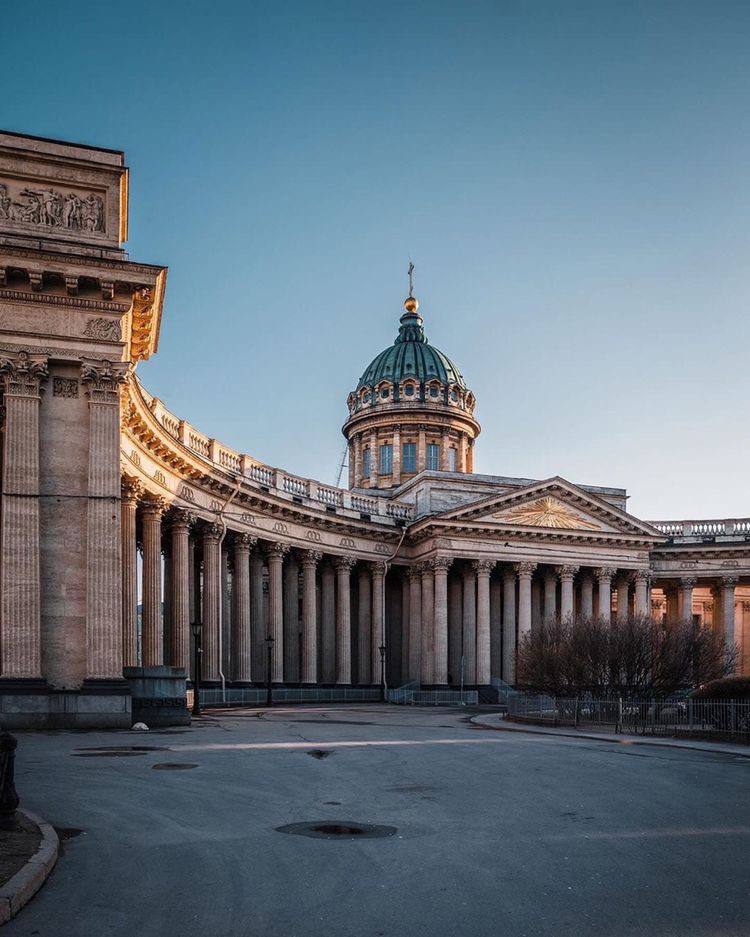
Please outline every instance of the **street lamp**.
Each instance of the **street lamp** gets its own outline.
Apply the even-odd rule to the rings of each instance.
[[[266,704],[268,707],[272,706],[272,650],[275,640],[273,636],[269,633],[265,640],[267,647],[267,695]]]
[[[382,643],[379,647],[381,670],[381,701],[385,702],[385,662],[386,646]]]
[[[202,649],[201,645],[202,627],[202,622],[198,621],[194,621],[190,625],[194,640],[194,673],[193,686],[194,694],[192,712],[194,717],[201,715],[199,696],[201,679],[201,671]]]

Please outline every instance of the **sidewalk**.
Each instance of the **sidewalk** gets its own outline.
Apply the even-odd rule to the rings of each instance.
[[[494,714],[472,716],[471,722],[479,728],[487,730],[515,732],[565,738],[582,739],[621,744],[688,749],[721,754],[730,754],[737,757],[750,758],[750,746],[723,742],[715,742],[664,737],[642,736],[597,732],[584,729],[574,729],[570,727],[557,728],[550,726],[541,726],[510,721],[502,714]]]
[[[26,809],[18,808],[18,830],[5,835],[9,852],[12,843],[22,863],[19,869],[17,861],[10,867],[11,875],[0,886],[0,926],[10,920],[36,893],[51,872],[58,858],[59,846],[58,836],[50,824]],[[23,839],[29,839],[28,851],[24,857]]]

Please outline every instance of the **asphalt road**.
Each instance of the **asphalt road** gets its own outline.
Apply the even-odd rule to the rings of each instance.
[[[220,714],[183,730],[143,733],[19,733],[17,785],[25,805],[65,831],[64,854],[41,893],[3,930],[6,937],[232,937],[486,935],[748,935],[750,925],[750,757],[480,730],[469,723],[465,711],[358,706]],[[276,827],[306,821],[370,823],[397,827],[396,834],[385,838],[317,839],[277,832]],[[157,746],[167,750],[113,757],[86,750],[130,745]],[[197,765],[183,770],[153,769],[167,763]]]

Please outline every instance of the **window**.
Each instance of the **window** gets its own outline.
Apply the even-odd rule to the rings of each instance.
[[[454,388],[451,392],[451,400],[455,402],[457,402],[459,398],[458,391]]]
[[[432,398],[437,398],[439,394],[439,389],[437,386],[433,385],[430,388],[429,393]]]
[[[427,444],[426,459],[426,469],[435,471],[439,470],[439,456],[440,448],[438,444],[432,443]]]
[[[406,473],[416,473],[416,443],[404,443],[402,449],[402,471]]]
[[[448,461],[449,467],[449,471],[455,472],[457,463],[457,450],[454,448],[450,448],[448,454],[449,457]]]
[[[365,478],[369,477],[371,473],[371,453],[369,448],[366,448],[363,453],[363,474]]]
[[[404,387],[404,392],[406,396],[413,396],[414,394],[414,385],[410,384],[409,384]]]
[[[381,398],[386,399],[389,397],[389,392],[390,394],[389,388],[386,387],[381,389],[380,394]]]
[[[393,452],[392,444],[384,444],[380,446],[379,455],[379,472],[382,474],[389,474],[392,472]]]
[[[365,403],[369,403],[371,398],[371,396],[369,392],[368,392],[363,395],[363,402]]]

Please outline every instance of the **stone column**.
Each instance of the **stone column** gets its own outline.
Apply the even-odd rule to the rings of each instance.
[[[580,613],[583,618],[594,618],[593,590],[593,578],[589,570],[585,570],[581,576],[580,589]]]
[[[335,579],[334,570],[330,562],[326,562],[322,568],[321,581],[322,651],[322,681],[326,684],[334,684],[336,675],[336,615],[335,592]]]
[[[426,427],[424,424],[420,424],[418,430],[417,459],[417,473],[424,471],[426,467]]]
[[[467,435],[464,433],[459,433],[459,443],[457,456],[458,462],[458,471],[462,473],[467,473]]]
[[[497,578],[490,578],[490,672],[493,677],[501,677],[502,669],[502,581]]]
[[[268,545],[266,554],[269,576],[268,632],[273,639],[271,662],[271,682],[281,684],[284,680],[284,626],[283,603],[283,558],[289,549],[288,545],[276,542]]]
[[[461,674],[462,636],[462,578],[457,574],[449,576],[448,589],[448,600],[449,604],[448,619],[448,666],[451,682],[456,685],[460,684]]]
[[[305,550],[302,555],[303,589],[302,624],[303,637],[302,642],[302,667],[301,682],[305,684],[317,684],[317,607],[316,584],[316,568],[322,557],[322,553],[312,550]]]
[[[692,621],[692,611],[693,589],[697,581],[695,576],[684,576],[680,578],[680,583],[678,595],[678,616],[681,621]]]
[[[371,633],[371,651],[370,655],[371,667],[371,684],[380,684],[381,678],[380,645],[386,645],[383,596],[384,588],[384,578],[386,574],[386,565],[383,561],[372,562],[371,570],[372,574]]]
[[[264,620],[263,569],[263,556],[257,545],[251,552],[249,565],[250,587],[250,610],[252,641],[251,663],[252,669],[252,681],[257,682],[267,681],[267,650],[265,644],[265,639],[267,635],[266,624]]]
[[[221,614],[222,573],[221,568],[221,539],[223,531],[221,525],[214,523],[207,523],[202,526],[203,572],[202,609],[203,622],[202,639],[202,662],[201,675],[203,681],[214,682],[220,680],[219,641],[219,633]]]
[[[476,575],[477,599],[476,654],[476,676],[475,681],[478,685],[489,686],[491,677],[490,666],[491,655],[490,640],[490,596],[489,577],[495,562],[487,560],[480,560],[473,563],[473,568]]]
[[[467,473],[473,473],[474,469],[474,440],[467,437],[466,468]]]
[[[631,572],[623,572],[617,577],[616,590],[617,600],[616,619],[621,622],[627,620],[629,613],[629,593]]]
[[[369,479],[370,487],[377,487],[378,479],[378,468],[379,454],[377,448],[377,437],[376,433],[371,433],[369,442],[370,458],[370,470]]]
[[[450,557],[437,557],[433,560],[434,580],[434,615],[432,683],[441,686],[448,684],[448,574],[452,561]]]
[[[736,645],[735,632],[735,588],[738,580],[736,575],[726,575],[721,577],[721,611],[722,627],[727,643],[730,647]]]
[[[252,683],[252,663],[253,647],[251,622],[250,553],[257,543],[257,538],[246,533],[235,533],[233,540],[233,550],[234,570],[232,595],[233,601],[231,645],[232,649],[233,679],[241,683]]]
[[[126,477],[122,479],[121,490],[122,583],[122,627],[123,667],[138,666],[137,629],[137,563],[136,518],[138,500],[142,493],[142,485],[135,479]]]
[[[181,509],[177,509],[170,515],[171,555],[172,566],[170,579],[171,605],[171,622],[169,652],[169,665],[183,669],[188,675],[190,666],[190,639],[189,552],[189,537],[190,527],[194,520],[193,514]]]
[[[651,611],[650,594],[650,574],[648,570],[637,570],[635,576],[635,588],[634,607],[635,615],[644,617],[649,616]]]
[[[409,578],[405,569],[401,571],[401,588],[402,592],[401,613],[401,667],[402,683],[406,683],[409,679],[409,651],[410,589]]]
[[[4,383],[5,426],[2,465],[2,508],[0,535],[0,568],[4,582],[0,597],[1,655],[0,672],[5,679],[41,680],[41,608],[39,500],[39,413],[42,384],[48,373],[45,359],[31,357],[22,351],[15,359],[0,358],[0,378]]]
[[[449,456],[450,440],[449,432],[447,429],[443,429],[441,433],[440,458],[440,467],[441,471],[450,471],[450,466]]]
[[[474,685],[476,681],[476,655],[477,645],[476,622],[476,572],[470,567],[466,567],[463,572],[463,599],[462,624],[464,671],[464,682],[469,685]]]
[[[603,567],[595,569],[595,573],[597,578],[599,594],[598,617],[608,622],[611,620],[611,580],[616,571],[614,568]]]
[[[503,640],[502,679],[507,683],[512,685],[515,681],[516,649],[516,609],[515,574],[513,568],[505,567],[503,571]]]
[[[397,487],[401,482],[401,441],[400,426],[396,425],[393,430],[392,445],[392,484]]]
[[[347,448],[348,470],[348,482],[350,490],[356,486],[355,472],[355,448],[353,439],[350,439]]]
[[[361,487],[363,479],[362,466],[362,435],[358,432],[354,437],[354,487]]]
[[[290,553],[286,559],[283,571],[283,609],[284,631],[284,682],[292,684],[299,682],[299,662],[300,656],[299,633],[299,567],[294,553]]]
[[[518,578],[518,637],[519,643],[526,634],[530,632],[532,616],[531,607],[531,582],[533,573],[537,564],[529,562],[522,562],[514,565]]]
[[[422,619],[421,582],[421,573],[418,566],[412,566],[407,569],[410,587],[409,602],[409,680],[421,681],[421,641]]]
[[[543,617],[545,621],[553,621],[557,616],[557,600],[556,596],[557,590],[557,582],[555,574],[553,570],[546,570],[544,573],[544,610]]]
[[[142,584],[142,664],[146,667],[163,665],[162,585],[161,519],[166,503],[163,498],[155,496],[146,499],[142,504],[143,553]]]
[[[536,628],[541,625],[543,618],[542,583],[538,577],[533,577],[531,583],[531,618],[532,628]]]
[[[573,565],[563,565],[557,568],[561,586],[560,617],[562,621],[572,618],[574,611],[573,581],[575,576],[578,571],[578,567]]]
[[[432,658],[433,650],[434,606],[434,571],[430,562],[426,562],[421,565],[421,599],[422,603],[421,624],[421,641],[420,678],[422,684],[429,685],[433,683],[433,662]]]
[[[335,560],[337,586],[336,617],[336,684],[341,685],[351,685],[351,626],[350,603],[350,573],[355,560],[347,556],[340,556]]]
[[[357,574],[358,588],[358,640],[357,644],[358,656],[358,683],[363,685],[371,683],[372,670],[375,664],[371,657],[372,640],[372,627],[371,574],[367,566],[363,564],[359,569]],[[376,648],[378,643],[376,639]]]

